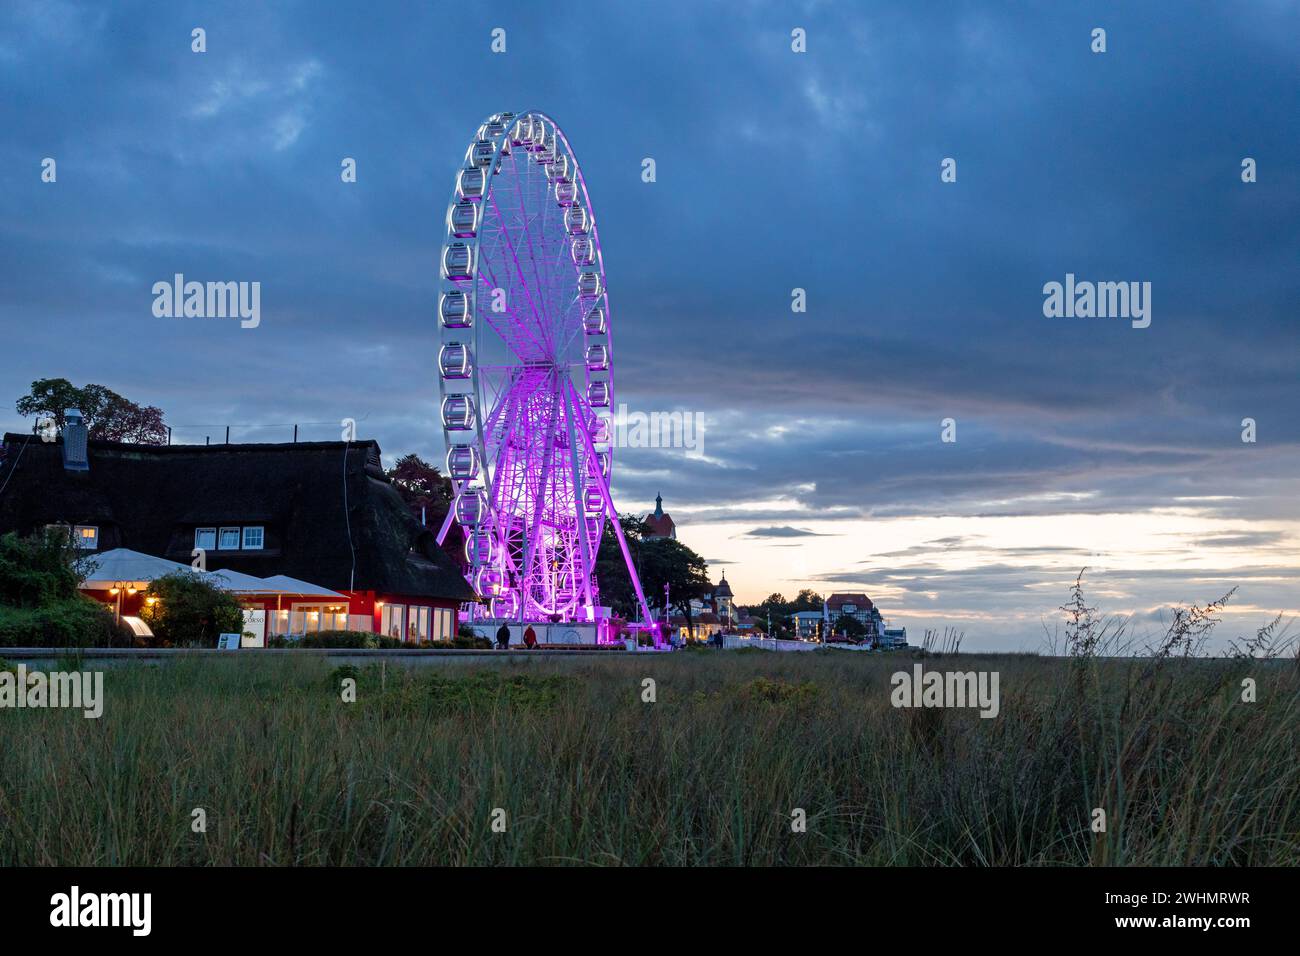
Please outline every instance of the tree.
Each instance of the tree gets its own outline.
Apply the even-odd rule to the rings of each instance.
[[[65,410],[74,408],[81,411],[91,439],[157,445],[166,444],[167,432],[162,410],[154,406],[140,406],[106,387],[91,383],[79,389],[65,378],[39,379],[32,383],[30,393],[16,400],[15,409],[23,417],[34,415],[52,420],[61,434],[65,426]]]
[[[51,530],[22,539],[14,532],[0,536],[0,604],[23,608],[39,608],[78,597],[78,588],[84,577],[83,556],[73,544],[68,534]]]
[[[712,591],[712,584],[705,559],[676,539],[647,537],[650,528],[636,515],[622,515],[620,522],[648,604],[663,608],[664,586],[668,585],[672,607],[681,611],[689,626],[692,622],[690,602]],[[637,619],[641,613],[612,524],[607,523],[596,560],[596,575],[602,603],[612,607],[618,615],[628,620]]]
[[[154,599],[151,604],[147,599],[140,615],[163,646],[190,646],[215,647],[220,633],[243,633],[243,611],[234,596],[187,571],[178,571],[153,580],[145,595]]]
[[[759,630],[770,636],[780,637],[792,634],[791,616],[794,602],[788,602],[780,592],[774,592],[750,610]],[[770,635],[769,632],[769,617],[770,619]]]
[[[822,596],[811,589],[802,589],[794,600],[789,603],[788,608],[789,613],[804,611],[823,611],[824,602]]]
[[[606,521],[595,563],[595,579],[599,589],[599,600],[601,604],[611,607],[616,615],[626,620],[637,620],[641,613],[612,523]],[[642,546],[650,529],[637,515],[620,515],[620,523],[639,576],[641,576]]]
[[[398,459],[392,468],[387,469],[385,473],[414,516],[423,520],[426,527],[440,528],[454,500],[453,486],[449,478],[441,474],[440,470],[413,452]],[[459,524],[453,522],[443,543],[443,548],[459,565],[464,566],[464,536]]]
[[[841,614],[833,623],[833,633],[843,633],[852,643],[859,643],[868,633],[867,627],[853,615]]]

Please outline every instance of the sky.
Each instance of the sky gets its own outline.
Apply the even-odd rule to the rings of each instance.
[[[619,448],[612,489],[620,511],[648,511],[660,492],[683,540],[727,576],[742,603],[779,591],[864,591],[916,644],[925,628],[958,628],[970,649],[1041,649],[1080,570],[1100,611],[1131,616],[1136,635],[1160,634],[1173,606],[1208,602],[1237,587],[1219,635],[1240,636],[1300,602],[1300,5],[1273,0],[1245,4],[877,3],[360,3],[86,4],[9,0],[0,14],[0,429],[31,430],[12,405],[40,377],[99,383],[165,412],[176,442],[290,440],[335,438],[347,417],[391,459],[410,451],[441,461],[434,309],[447,196],[475,128],[497,110],[542,109],[561,123],[585,174],[601,239],[615,333],[615,400],[634,412],[681,411],[703,427],[703,448]],[[152,285],[173,277],[261,282],[261,324],[154,316]],[[1136,329],[1128,319],[1044,315],[1044,284],[1077,280],[1150,283],[1150,326]],[[356,159],[357,182],[341,182],[342,158]],[[193,28],[206,30],[206,53],[191,50]],[[56,182],[41,181],[44,158],[56,159]],[[1092,52],[1094,28],[1105,29],[1106,52]],[[1256,182],[1242,182],[1244,158],[1254,159]]]

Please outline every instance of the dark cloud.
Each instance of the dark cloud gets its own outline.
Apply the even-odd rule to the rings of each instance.
[[[771,526],[754,528],[744,533],[741,537],[756,538],[782,538],[815,537],[826,536],[817,532],[803,528],[798,528],[786,525],[787,526]]]
[[[810,52],[789,53],[789,12],[782,3],[609,5],[561,18],[547,5],[268,5],[250,1],[219,4],[16,2],[0,7],[0,427],[26,429],[11,404],[39,376],[95,381],[167,411],[178,441],[199,442],[231,425],[234,440],[338,437],[340,418],[355,418],[391,459],[410,450],[440,461],[433,313],[445,205],[465,148],[479,121],[494,110],[541,106],[561,121],[580,158],[600,226],[616,333],[616,400],[642,411],[686,408],[705,417],[704,457],[672,449],[620,448],[613,479],[620,508],[643,513],[662,490],[680,524],[744,523],[753,539],[827,534],[824,522],[922,516],[1035,516],[1170,511],[1241,522],[1242,529],[1169,549],[1284,549],[1287,540],[1250,522],[1295,520],[1300,461],[1300,270],[1300,176],[1295,167],[1300,91],[1294,80],[1300,12],[1294,5],[1186,3],[1176,16],[1137,4],[1105,9],[1111,52],[1088,52],[1088,25],[1064,5],[812,5],[801,13]],[[1033,591],[1037,566],[1084,563],[1067,544],[989,552],[981,578],[955,573],[946,591],[923,564],[997,542],[965,539],[931,541],[888,556],[923,563],[917,584],[987,610]],[[261,328],[152,317],[150,284],[174,275],[263,282]],[[1041,287],[1065,276],[1152,282],[1152,324],[1043,318]],[[830,568],[822,581],[866,585],[877,572]],[[1248,154],[1259,161],[1259,182],[1241,184],[1238,164]],[[489,53],[489,29],[508,28],[508,54]],[[193,25],[208,29],[208,54],[189,52]],[[44,156],[58,158],[58,183],[38,181]],[[957,158],[958,182],[939,183],[939,161]],[[357,159],[358,183],[339,182],[342,157]],[[792,288],[807,290],[808,312],[790,312]],[[645,156],[657,160],[657,183],[640,181]],[[1239,440],[1245,417],[1257,420],[1258,442]],[[957,442],[939,440],[944,418],[957,421]]]

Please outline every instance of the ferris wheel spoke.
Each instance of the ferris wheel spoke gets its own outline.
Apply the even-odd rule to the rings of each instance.
[[[521,361],[534,361],[542,359],[546,354],[545,348],[525,322],[510,322],[511,318],[516,315],[510,304],[512,297],[507,290],[505,311],[498,313],[489,308],[489,314],[501,317],[483,319]],[[494,301],[496,289],[504,288],[498,279],[492,265],[485,265],[481,267],[487,276],[479,275],[487,288],[489,301]],[[535,349],[526,348],[516,330],[534,344]]]
[[[543,325],[543,315],[524,274],[516,245],[512,240],[494,195],[492,201],[492,208],[496,211],[499,228],[498,240],[505,245],[509,261],[514,267],[511,283],[513,286],[513,278],[518,277],[519,287],[523,292],[535,320],[535,328],[540,331]],[[537,341],[538,336],[532,334],[533,329],[528,328],[525,322],[524,327],[529,333],[529,337]],[[495,288],[502,288],[497,281],[494,273],[492,279]],[[507,309],[514,296],[507,295]],[[543,356],[545,352],[542,342],[538,342],[539,347],[543,347]]]
[[[544,305],[538,314],[539,330],[544,340],[550,345],[550,332],[553,320],[544,307],[549,303],[545,296],[550,290],[550,286],[542,277],[539,265],[539,257],[535,246],[531,224],[537,220],[538,213],[529,214],[526,207],[524,180],[531,177],[533,163],[525,157],[523,161],[526,168],[525,175],[517,178],[516,196],[520,203],[520,219],[523,236],[527,243],[527,257],[532,266],[533,276]],[[547,199],[546,191],[544,189],[539,197],[534,199],[534,204],[541,206],[540,214],[544,216]],[[535,190],[528,195],[534,195]]]

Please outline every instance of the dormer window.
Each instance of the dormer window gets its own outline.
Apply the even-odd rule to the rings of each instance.
[[[98,549],[98,528],[94,526],[77,525],[74,529],[73,534],[73,542],[78,549],[93,550]]]
[[[243,529],[243,541],[242,546],[244,550],[259,550],[264,548],[264,528],[261,526],[245,526]]]
[[[217,529],[213,527],[204,528],[200,527],[195,529],[194,548],[205,551],[216,550],[217,538]]]
[[[226,551],[229,550],[239,550],[240,546],[240,527],[222,527],[219,532],[218,539],[218,550]]]

